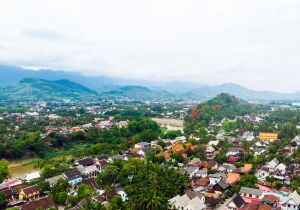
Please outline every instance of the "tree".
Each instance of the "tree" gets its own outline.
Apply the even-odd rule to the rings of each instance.
[[[66,191],[61,191],[63,192],[59,192],[57,197],[57,201],[58,203],[63,205],[67,203],[66,202],[68,197],[68,195]]]
[[[5,194],[1,192],[0,193],[0,209],[3,210],[1,209],[6,209],[6,207],[8,203],[8,201]]]
[[[121,196],[117,195],[117,196],[112,197],[109,201],[108,209],[111,210],[123,210],[123,209],[125,210],[124,204],[122,200]]]
[[[256,188],[256,183],[257,185],[258,180],[256,176],[252,174],[246,174],[241,177],[239,185],[245,187]]]
[[[92,199],[96,194],[96,189],[93,188],[87,185],[83,184],[82,184],[78,187],[77,194],[78,198],[83,201],[83,203],[84,207],[89,208],[91,204],[92,200]]]
[[[8,168],[9,162],[5,160],[1,160],[0,163],[0,183],[1,183],[6,179],[9,177],[9,173]]]

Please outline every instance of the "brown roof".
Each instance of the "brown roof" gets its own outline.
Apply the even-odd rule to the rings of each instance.
[[[228,173],[227,178],[228,179],[226,179],[229,184],[232,185],[233,185],[239,182],[240,180],[240,175],[235,173]]]
[[[96,183],[95,178],[86,178],[88,179],[84,179],[80,182],[79,186],[81,184],[83,184],[87,185],[93,188],[97,188],[97,184]]]
[[[26,203],[22,206],[21,210],[33,210],[40,209],[45,210],[51,207],[53,207],[55,206],[53,198],[50,195],[49,197],[45,197],[41,198],[38,200],[31,201]]]
[[[245,205],[245,206],[240,209],[242,210],[258,210],[259,206],[260,205],[252,203],[248,203],[246,204]]]
[[[259,210],[272,210],[272,207],[268,205],[264,204],[262,205],[260,205],[258,209]]]
[[[180,152],[184,151],[184,148],[182,144],[177,144],[173,146],[172,147],[172,151],[176,153],[180,153]]]
[[[272,195],[265,195],[262,200],[263,201],[270,203],[274,203],[278,201],[279,200],[276,196]]]
[[[208,167],[213,167],[218,163],[214,160],[208,160],[207,163]]]
[[[28,195],[32,193],[40,191],[39,190],[39,189],[37,185],[32,185],[34,186],[30,186],[23,189],[21,190],[27,195]]]
[[[245,164],[241,171],[243,173],[247,173],[251,172],[253,167],[252,164]]]
[[[197,186],[205,186],[209,184],[210,182],[209,178],[203,178],[196,180],[195,183]]]

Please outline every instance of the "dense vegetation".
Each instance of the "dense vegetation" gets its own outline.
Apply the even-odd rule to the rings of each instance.
[[[237,116],[241,116],[246,114],[250,114],[262,109],[263,107],[259,106],[255,106],[228,94],[222,93],[216,97],[200,104],[196,107],[193,107],[189,116],[186,117],[185,122],[185,128],[186,133],[192,133],[200,126],[207,127],[209,123],[213,121],[213,120],[217,122],[225,118],[232,119]]]
[[[80,99],[96,97],[97,93],[79,84],[66,80],[51,81],[40,79],[32,79],[28,78],[22,80],[17,84],[5,86],[0,86],[0,95],[1,101],[27,101],[50,100],[57,100],[61,101],[67,99],[71,99],[76,100]]]
[[[147,118],[137,118],[130,121],[128,127],[119,128],[115,127],[108,129],[92,128],[85,131],[77,131],[67,135],[62,134],[58,132],[53,132],[46,136],[41,135],[42,132],[41,128],[43,124],[43,121],[39,121],[33,122],[30,120],[25,124],[21,126],[16,131],[15,127],[9,124],[5,121],[0,123],[0,131],[2,134],[0,138],[0,158],[18,158],[26,156],[33,156],[37,155],[43,157],[55,156],[60,151],[66,151],[83,145],[82,150],[75,150],[76,155],[84,154],[93,155],[107,154],[108,155],[117,154],[123,150],[129,149],[129,145],[137,142],[154,140],[157,139],[160,133],[160,129],[157,123]]]
[[[141,209],[156,210],[160,210],[167,209],[169,199],[178,194],[182,193],[188,181],[188,178],[178,172],[173,168],[164,167],[157,164],[152,163],[135,159],[132,159],[127,162],[122,162],[118,161],[109,165],[104,173],[99,174],[97,178],[97,183],[103,188],[108,189],[116,183],[120,183],[125,189],[129,199],[124,203],[121,202],[115,209],[128,209],[137,210]]]

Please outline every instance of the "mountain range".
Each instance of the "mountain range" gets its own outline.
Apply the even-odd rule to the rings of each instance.
[[[98,97],[98,94],[94,91],[86,87],[72,81],[63,79],[62,80],[52,81],[41,79],[36,79],[29,78],[25,79],[22,79],[19,83],[10,85],[0,86],[0,97],[2,102],[30,101],[51,101],[76,100],[92,98]]]
[[[26,100],[42,98],[40,92],[44,97],[46,94],[49,99],[54,98],[63,98],[68,95],[73,99],[77,96],[81,99],[84,95],[90,97],[92,96],[121,97],[126,97],[136,99],[172,98],[199,100],[203,100],[212,98],[222,93],[228,93],[242,99],[249,100],[287,100],[296,101],[300,100],[300,92],[290,93],[283,93],[268,91],[262,91],[252,90],[237,84],[231,83],[226,83],[219,85],[211,86],[175,81],[156,83],[158,82],[132,80],[103,76],[85,76],[78,73],[45,69],[39,70],[32,70],[14,66],[0,65],[0,78],[1,94],[2,100],[6,99],[10,100],[14,98],[19,99],[26,98]],[[49,88],[59,91],[64,90],[65,93],[51,92]],[[30,96],[30,94],[35,94],[35,96]]]

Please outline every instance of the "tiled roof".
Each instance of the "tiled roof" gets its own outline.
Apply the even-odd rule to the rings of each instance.
[[[241,187],[240,192],[241,193],[249,194],[254,195],[261,196],[263,193],[261,190],[252,188],[245,187]]]
[[[260,205],[258,209],[259,210],[272,210],[272,207],[268,205],[264,204],[262,205]]]
[[[85,158],[77,161],[79,165],[85,166],[89,166],[93,164],[94,164],[94,159],[90,157],[86,158]]]
[[[178,153],[183,151],[184,149],[183,145],[181,144],[177,144],[173,146],[172,147],[172,151]]]
[[[49,197],[45,197],[41,198],[38,200],[31,201],[26,203],[22,206],[21,210],[36,210],[38,209],[45,210],[51,207],[53,207],[55,206],[53,198],[50,195]]]
[[[81,176],[81,173],[77,170],[71,170],[73,171],[69,171],[64,173],[67,178],[70,179],[77,178],[75,177]]]
[[[278,201],[279,200],[276,196],[272,195],[265,195],[262,200],[263,201],[270,203],[272,203],[272,204]]]
[[[241,208],[245,203],[245,202],[241,196],[237,195],[235,198],[234,197],[232,201],[236,206],[237,208]]]
[[[38,186],[36,185],[32,185],[34,186],[30,186],[23,189],[22,190],[26,195],[36,192],[40,191],[39,190]]]

